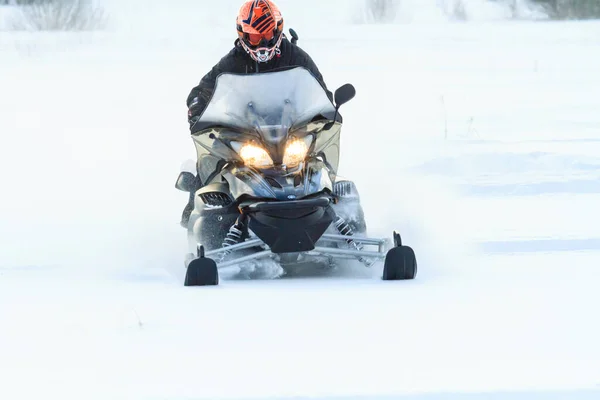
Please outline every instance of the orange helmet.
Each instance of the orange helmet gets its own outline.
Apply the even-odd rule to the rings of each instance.
[[[242,6],[240,10],[236,21],[238,36],[243,47],[250,56],[257,62],[267,62],[280,52],[279,48],[283,37],[284,22],[279,8],[270,0],[247,0]]]

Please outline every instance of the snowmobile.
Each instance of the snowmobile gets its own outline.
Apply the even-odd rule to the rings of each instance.
[[[355,88],[349,83],[334,91],[334,102],[311,72],[301,66],[254,74],[223,73],[218,77],[213,95],[205,110],[195,124],[192,135],[197,155],[196,175],[188,171],[180,172],[175,187],[193,195],[194,206],[186,226],[191,251],[186,258],[185,286],[213,286],[219,284],[219,270],[271,258],[285,269],[307,262],[334,262],[345,259],[357,260],[369,268],[379,261],[384,261],[383,280],[406,280],[415,278],[417,271],[416,257],[412,247],[404,246],[398,232],[393,233],[393,241],[383,238],[369,238],[356,184],[337,175],[342,121],[339,108],[356,96]]]

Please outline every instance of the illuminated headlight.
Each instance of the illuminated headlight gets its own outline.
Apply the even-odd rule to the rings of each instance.
[[[272,166],[273,162],[266,150],[261,147],[251,144],[244,144],[238,151],[239,155],[243,160],[245,164],[251,166],[255,167],[264,168]]]
[[[295,166],[303,162],[307,155],[311,141],[312,141],[312,137],[308,136],[303,139],[294,139],[287,144],[283,160],[283,164],[289,167]]]

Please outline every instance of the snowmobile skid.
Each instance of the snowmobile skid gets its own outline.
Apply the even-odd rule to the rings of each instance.
[[[187,171],[181,173],[176,184],[177,189],[190,193],[189,215],[181,223],[187,230],[191,252],[186,260],[185,286],[204,286],[219,285],[219,270],[272,259],[285,269],[316,262],[333,265],[339,260],[358,260],[368,267],[384,260],[383,280],[413,280],[417,271],[416,257],[412,248],[403,245],[399,234],[394,232],[392,245],[388,239],[369,238],[357,189],[353,181],[341,180],[338,174],[341,122],[339,107],[356,96],[354,86],[347,84],[335,91],[335,106],[323,88],[309,71],[301,67],[256,74],[223,74],[218,77],[215,91],[206,109],[191,129],[197,153],[196,175]]]

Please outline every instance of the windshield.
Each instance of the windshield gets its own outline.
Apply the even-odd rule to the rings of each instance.
[[[315,118],[333,120],[335,112],[335,108],[321,85],[309,71],[300,66],[289,70],[256,74],[222,74],[217,78],[215,90],[211,101],[196,125],[195,130],[203,130],[211,127],[222,126],[248,133],[258,134],[267,142],[276,143],[284,139],[289,131],[305,125]]]

